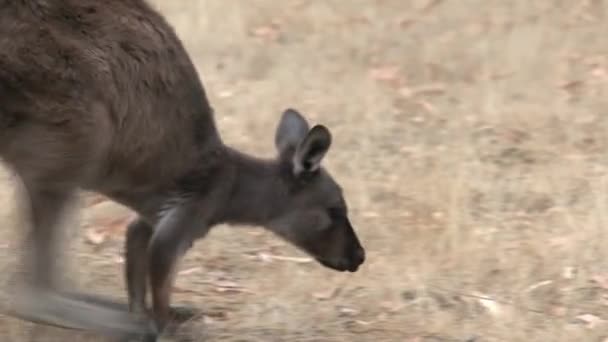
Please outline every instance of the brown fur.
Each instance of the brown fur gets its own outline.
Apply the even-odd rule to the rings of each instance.
[[[347,208],[340,188],[320,163],[331,144],[331,135],[325,126],[310,126],[296,110],[285,110],[278,126],[275,141],[278,152],[276,159],[263,160],[240,153],[222,143],[214,122],[213,113],[192,62],[173,30],[161,16],[142,0],[0,0],[0,156],[21,177],[31,205],[34,284],[48,291],[55,286],[56,267],[52,265],[56,247],[53,241],[59,228],[56,223],[67,202],[78,189],[97,191],[135,210],[140,217],[129,225],[127,237],[127,281],[131,311],[144,311],[148,276],[153,300],[153,317],[161,330],[169,319],[169,293],[176,264],[196,239],[203,237],[211,227],[219,223],[249,224],[264,226],[314,256],[324,265],[339,270],[355,271],[364,259],[364,252],[347,218]],[[51,302],[55,305],[64,305],[66,300]]]

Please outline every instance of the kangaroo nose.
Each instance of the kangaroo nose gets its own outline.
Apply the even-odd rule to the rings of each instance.
[[[358,248],[356,252],[355,253],[356,261],[357,259],[359,266],[361,263],[362,265],[365,260],[365,250],[362,248]]]

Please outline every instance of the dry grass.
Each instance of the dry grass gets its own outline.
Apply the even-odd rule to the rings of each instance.
[[[608,255],[606,229],[608,222],[608,82],[607,3],[603,1],[517,0],[429,0],[327,1],[218,0],[156,1],[183,39],[197,65],[217,113],[218,124],[227,141],[254,154],[273,154],[272,134],[281,110],[289,106],[300,109],[315,121],[329,125],[336,138],[327,164],[346,190],[354,222],[368,253],[368,263],[356,274],[338,274],[311,263],[249,257],[261,253],[302,257],[301,253],[259,229],[219,227],[188,254],[177,283],[176,302],[192,302],[206,311],[208,315],[184,327],[183,334],[208,341],[601,341],[608,337]],[[80,229],[72,246],[81,286],[124,298],[120,234],[100,246],[90,247]],[[30,325],[3,317],[0,326],[3,341],[23,341]],[[14,229],[5,229],[0,251],[6,261],[14,254]],[[46,340],[71,338],[67,332],[48,330]],[[238,285],[244,288],[221,292],[228,285]],[[13,221],[6,206],[5,222]]]

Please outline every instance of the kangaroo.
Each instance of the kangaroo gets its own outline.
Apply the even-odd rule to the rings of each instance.
[[[0,157],[18,176],[25,190],[20,194],[27,204],[30,232],[27,239],[29,253],[23,259],[29,270],[27,294],[14,305],[13,314],[27,320],[69,328],[121,334],[145,334],[147,341],[155,341],[173,318],[170,297],[177,264],[195,241],[204,237],[212,227],[223,223],[264,227],[314,257],[320,264],[333,270],[355,272],[365,260],[365,252],[349,220],[347,205],[341,188],[322,163],[333,141],[328,127],[318,124],[311,127],[302,114],[288,107],[280,116],[274,139],[276,158],[262,159],[242,153],[224,143],[215,124],[213,111],[193,63],[173,29],[163,17],[144,0],[0,0]],[[89,294],[66,292],[59,283],[58,237],[61,230],[60,218],[69,202],[79,190],[94,191],[130,208],[139,215],[127,226],[125,275],[129,306],[121,309]],[[151,292],[151,310],[146,307],[147,290]]]

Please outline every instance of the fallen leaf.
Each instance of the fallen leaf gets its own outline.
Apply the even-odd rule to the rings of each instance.
[[[608,294],[603,294],[600,299],[600,303],[604,306],[608,306]]]
[[[186,275],[195,273],[201,270],[201,267],[193,267],[179,272],[178,274],[181,275]]]
[[[360,310],[354,308],[341,306],[341,307],[338,308],[338,312],[339,312],[341,316],[345,316],[352,317],[358,315],[360,312]]]
[[[419,10],[420,14],[428,14],[431,10],[439,5],[444,1],[442,0],[430,0],[430,1],[423,5]]]
[[[418,95],[439,95],[445,93],[446,85],[438,83],[436,84],[431,84],[423,85],[416,87],[403,87],[399,89],[399,93],[403,96],[409,98],[414,97]]]
[[[203,319],[211,321],[212,323],[218,321],[227,321],[229,318],[228,312],[224,310],[216,310],[218,309],[204,313]]]
[[[312,258],[308,257],[297,257],[285,256],[270,254],[262,252],[261,252],[257,254],[257,255],[260,260],[268,262],[274,260],[284,261],[298,263],[309,263],[314,261]]]
[[[221,91],[216,95],[220,98],[228,98],[233,96],[234,94],[234,92],[229,90],[223,90],[225,91]]]
[[[180,287],[174,285],[172,288],[172,291],[176,293],[188,293],[200,295],[203,295],[203,293],[193,290]]]
[[[608,72],[605,68],[601,67],[596,67],[592,69],[591,74],[592,76],[600,79],[605,80],[608,78]]]
[[[271,258],[275,260],[286,261],[298,263],[309,263],[315,261],[311,258],[309,257],[294,257],[286,256],[274,255],[270,255]]]
[[[481,81],[494,81],[504,79],[509,77],[515,74],[515,72],[513,71],[503,71],[501,72],[485,72],[478,76],[478,80]]]
[[[584,323],[587,328],[592,329],[603,322],[604,320],[597,316],[592,314],[582,314],[577,316],[576,315],[576,319],[581,322]]]
[[[219,281],[214,281],[213,284],[218,287],[227,288],[240,288],[241,286],[235,282],[234,281],[224,280],[217,280]]]
[[[550,309],[550,313],[555,316],[560,317],[564,317],[567,313],[567,308],[566,308],[562,306],[555,306]]]
[[[426,111],[430,114],[437,114],[437,111],[435,107],[427,101],[423,100],[419,100],[415,102],[419,105]]]
[[[106,234],[112,236],[124,236],[127,224],[136,217],[133,211],[126,207],[110,201],[103,201],[86,209],[84,218],[85,225],[94,229],[105,231]]]
[[[401,302],[395,302],[385,301],[380,304],[380,308],[391,314],[395,313],[399,311],[406,306],[405,305],[405,304]]]
[[[579,80],[573,80],[569,81],[565,81],[559,84],[558,86],[563,89],[569,91],[575,90],[584,84],[584,82]]]
[[[272,262],[272,257],[270,257],[270,255],[266,253],[257,253],[256,255],[257,259],[263,262]]]
[[[214,324],[215,322],[215,321],[212,317],[205,315],[204,314],[203,319],[204,324],[209,325]]]
[[[404,342],[422,342],[422,338],[420,337],[409,337],[404,340]]]
[[[364,211],[366,212],[362,212],[361,215],[362,217],[371,218],[375,218],[380,217],[380,214],[378,212],[372,211]]]
[[[86,230],[85,234],[85,238],[87,242],[93,245],[99,245],[106,241],[107,236],[107,232],[103,230],[94,228],[90,228]]]
[[[539,288],[552,284],[554,282],[551,280],[544,280],[531,285],[524,291],[527,292],[531,292]]]
[[[549,239],[549,244],[551,247],[558,248],[562,248],[572,244],[572,238],[568,236],[558,236]]]
[[[591,278],[592,282],[596,283],[599,287],[605,290],[608,290],[608,275],[604,274],[600,274],[602,275],[595,275]]]
[[[254,292],[250,290],[246,289],[242,287],[217,287],[214,289],[216,292],[223,293],[246,293],[253,294]]]
[[[410,26],[423,18],[430,13],[431,10],[440,4],[444,0],[431,0],[425,4],[420,8],[418,10],[415,14],[411,15],[410,16],[399,21],[399,26],[402,28],[406,28]]]
[[[400,73],[401,69],[395,65],[386,65],[382,66],[375,67],[370,69],[369,74],[371,78],[377,81],[388,82],[398,82],[402,81]]]
[[[474,293],[473,295],[476,297],[480,305],[484,308],[491,314],[495,316],[499,316],[502,312],[502,308],[500,304],[489,296],[482,293]]]
[[[280,36],[280,31],[279,27],[277,23],[271,23],[271,24],[259,26],[251,30],[251,34],[256,37],[260,38],[266,41],[273,41],[273,42],[278,40]]]
[[[335,297],[340,293],[341,289],[342,288],[337,287],[326,291],[321,291],[313,293],[313,297],[318,300],[323,301],[331,299]]]

